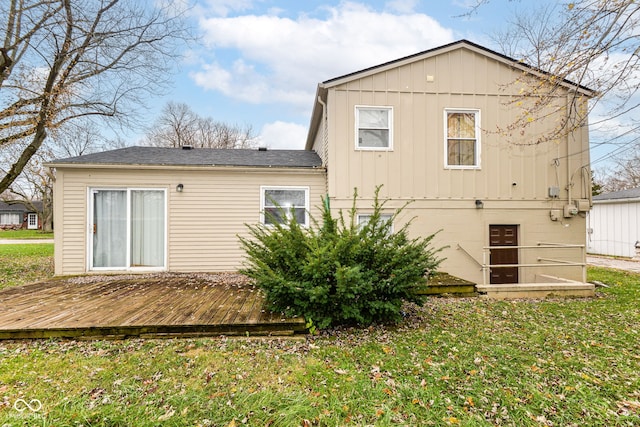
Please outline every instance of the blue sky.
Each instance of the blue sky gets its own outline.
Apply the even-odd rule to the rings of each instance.
[[[150,101],[153,106],[149,116],[149,126],[167,100],[186,103],[198,114],[231,124],[251,125],[261,144],[273,148],[303,148],[317,84],[325,80],[465,38],[498,51],[491,35],[503,28],[515,11],[557,2],[552,0],[491,0],[472,14],[464,16],[478,0],[402,0],[350,1],[328,0],[197,0],[192,13],[200,38],[185,54],[172,90],[166,95]],[[140,136],[131,136],[130,143],[135,144]]]

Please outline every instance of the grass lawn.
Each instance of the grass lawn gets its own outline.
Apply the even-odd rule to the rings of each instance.
[[[53,276],[53,257],[54,245],[50,243],[31,243],[29,244],[0,244],[0,290],[4,288],[35,282]]]
[[[297,339],[185,339],[76,342],[60,340],[0,342],[0,425],[69,426],[363,426],[367,425],[448,426],[625,426],[640,425],[640,276],[592,267],[589,277],[612,285],[592,299],[490,301],[477,298],[461,299],[430,298],[423,307],[408,306],[407,319],[401,326],[323,331],[319,336]],[[23,401],[36,403],[35,398],[43,405],[37,413],[25,408]]]
[[[22,229],[20,230],[0,230],[0,239],[53,239],[53,233],[47,233],[37,230],[30,230]]]

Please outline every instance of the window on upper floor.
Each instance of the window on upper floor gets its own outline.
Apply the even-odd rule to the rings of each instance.
[[[480,110],[452,109],[445,109],[445,165],[449,168],[461,168],[476,169],[480,167]]]
[[[309,191],[308,187],[261,187],[261,192],[262,224],[271,225],[278,223],[283,224],[293,215],[299,225],[308,226],[308,195]]]
[[[361,150],[392,150],[393,146],[393,133],[392,129],[393,121],[393,107],[356,106],[355,116],[356,122],[356,149]]]

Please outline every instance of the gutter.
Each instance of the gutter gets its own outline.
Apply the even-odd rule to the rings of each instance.
[[[603,204],[624,203],[640,203],[640,197],[636,198],[628,198],[606,199],[595,199],[593,200],[593,204]]]
[[[322,166],[253,166],[214,165],[192,165],[134,164],[107,163],[103,164],[75,163],[47,163],[43,165],[49,168],[66,169],[88,169],[113,170],[117,169],[134,170],[159,170],[200,171],[206,169],[245,172],[268,172],[266,171],[285,172],[314,173],[324,173],[326,169]]]

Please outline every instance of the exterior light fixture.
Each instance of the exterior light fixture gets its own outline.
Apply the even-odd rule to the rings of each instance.
[[[184,187],[185,186],[181,183],[179,183],[176,187],[176,191],[178,192],[182,192]]]
[[[482,200],[477,199],[476,201],[475,199],[475,207],[478,209],[482,209],[484,206],[484,204]]]

